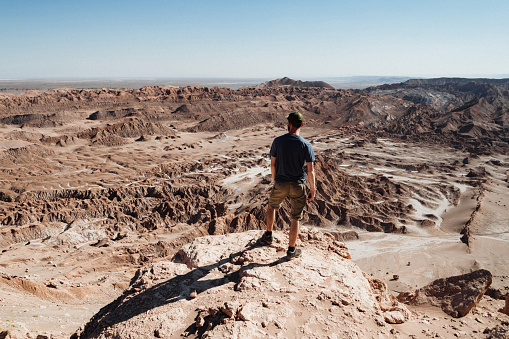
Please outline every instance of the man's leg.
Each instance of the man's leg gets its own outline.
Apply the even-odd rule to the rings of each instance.
[[[278,209],[282,201],[285,199],[289,192],[289,185],[285,184],[276,184],[272,189],[270,195],[266,213],[266,223],[267,231],[263,235],[261,239],[261,243],[266,245],[270,245],[273,241],[273,237],[272,232],[275,219],[275,215],[276,209]]]
[[[259,240],[260,244],[265,245],[271,245],[273,241],[272,229],[275,218],[275,209],[269,205],[267,207],[266,216],[266,220],[267,230],[262,236]]]
[[[299,231],[299,220],[295,219],[291,219],[289,237],[289,247],[295,247]]]
[[[290,211],[291,217],[289,237],[289,247],[287,251],[287,259],[292,259],[300,256],[302,251],[295,248],[296,243],[299,232],[299,220],[302,219],[303,214],[303,210],[305,206],[306,202],[306,192],[304,184],[292,183],[290,196],[291,212]]]
[[[290,260],[301,256],[301,249],[299,249],[295,248],[296,243],[299,231],[299,220],[297,219],[293,219],[292,217],[290,225],[289,242],[289,247],[287,251],[287,259]]]
[[[275,209],[269,205],[267,206],[266,217],[266,222],[267,230],[268,232],[272,232],[273,225],[275,218]]]
[[[291,214],[291,218],[289,238],[289,247],[295,247],[295,246],[299,231],[299,220],[302,219],[303,213],[304,208],[306,204],[306,188],[304,184],[292,183],[290,193]]]

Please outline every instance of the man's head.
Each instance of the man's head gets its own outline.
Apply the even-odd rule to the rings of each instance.
[[[287,117],[289,123],[295,128],[300,128],[303,124],[304,118],[303,120],[303,115],[299,112],[291,112]]]

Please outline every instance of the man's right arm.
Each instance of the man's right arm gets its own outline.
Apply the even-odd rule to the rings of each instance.
[[[272,177],[272,182],[273,186],[275,185],[276,169],[276,157],[272,156],[271,157],[271,162],[270,166]]]

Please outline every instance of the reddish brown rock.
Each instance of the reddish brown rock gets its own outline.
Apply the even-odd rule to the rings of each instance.
[[[441,307],[444,312],[456,318],[465,316],[477,305],[491,284],[492,280],[492,274],[488,271],[483,269],[462,275],[439,279],[424,287],[412,292],[403,292],[398,295],[398,300],[405,303],[417,305],[422,304],[429,304]]]

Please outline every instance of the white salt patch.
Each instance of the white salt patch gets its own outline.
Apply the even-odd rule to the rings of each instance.
[[[349,138],[336,138],[330,137],[329,139],[330,141],[341,142],[345,142],[349,141]]]
[[[379,171],[389,172],[393,172],[397,170],[393,169],[385,168],[374,168],[374,170]]]
[[[443,183],[443,182],[439,180],[435,180],[422,178],[413,178],[395,175],[391,175],[389,178],[393,181],[409,182],[421,184],[432,184]]]
[[[464,184],[456,183],[452,183],[453,185],[459,189],[461,193],[467,192],[466,191],[470,186]]]
[[[393,234],[377,232],[358,232],[361,240],[348,242],[347,246],[351,254],[353,261],[369,258],[378,257],[382,254],[387,253],[396,253],[400,254],[409,253],[413,253],[421,251],[422,253],[431,252],[433,248],[437,248],[447,243],[454,244],[458,243],[458,235],[454,235],[442,237],[430,236]]]
[[[449,203],[447,199],[442,195],[442,199],[438,201],[433,201],[431,203],[437,206],[435,207],[429,207],[425,206],[419,201],[413,198],[410,198],[409,201],[416,210],[414,214],[415,216],[419,216],[423,217],[427,214],[431,214],[440,215],[445,212],[445,211],[449,205]]]
[[[264,167],[252,167],[243,172],[240,172],[230,176],[222,180],[222,185],[224,186],[228,186],[243,180],[249,179],[253,179],[257,176],[261,174],[263,176],[269,174],[270,174],[270,168]]]
[[[130,186],[134,184],[143,182],[145,180],[138,180],[140,181],[136,181],[129,183],[125,185],[126,187]],[[98,187],[103,187],[101,186],[100,186]]]
[[[495,233],[491,235],[473,235],[476,237],[491,239],[496,240],[502,241],[509,242],[509,233]]]
[[[213,173],[219,170],[221,170],[224,168],[220,166],[215,166],[217,167],[212,167],[206,168],[202,171],[201,171],[190,172],[183,174],[187,176],[191,175],[208,174]],[[238,170],[237,168],[236,170]]]
[[[414,215],[417,219],[427,219],[426,214],[432,214],[438,217],[438,221],[437,219],[436,222],[437,227],[439,227],[443,220],[440,216],[446,211],[450,204],[446,197],[441,193],[440,194],[442,198],[437,201],[429,201],[436,207],[431,207],[425,206],[419,201],[413,198],[409,198],[409,203],[413,206],[415,210]],[[422,234],[422,230],[418,233]],[[412,228],[415,229],[415,227]]]

